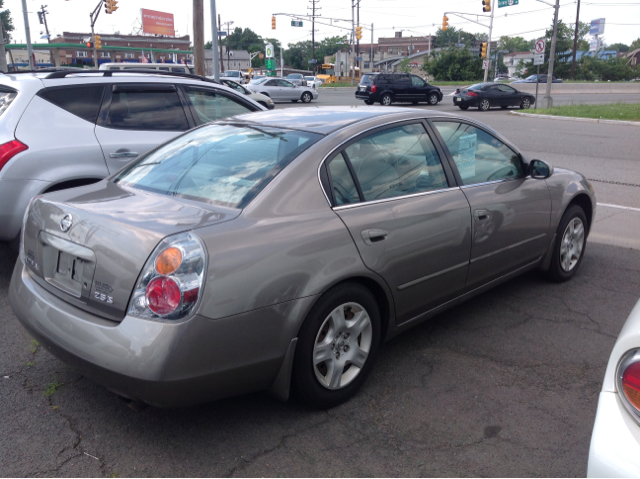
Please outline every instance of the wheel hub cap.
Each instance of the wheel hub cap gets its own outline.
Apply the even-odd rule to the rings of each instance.
[[[573,218],[567,226],[563,235],[560,250],[560,261],[561,267],[565,272],[569,272],[574,269],[581,257],[584,246],[585,229],[582,221],[578,218]]]
[[[344,387],[354,380],[363,368],[369,354],[372,342],[373,332],[370,318],[366,310],[357,303],[345,303],[332,311],[322,324],[316,338],[313,353],[313,365],[316,377],[323,386],[329,389],[336,390]]]

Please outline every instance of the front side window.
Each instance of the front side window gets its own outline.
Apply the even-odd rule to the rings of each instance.
[[[230,98],[215,92],[191,89],[187,89],[187,93],[196,113],[198,123],[202,124],[253,111],[250,108],[235,101]]]
[[[432,142],[422,124],[411,124],[375,133],[360,140],[346,148],[345,152],[352,166],[361,188],[364,200],[368,201],[423,192],[448,187],[447,182],[439,156]]]
[[[515,91],[512,87],[505,85],[500,85],[499,84],[498,89],[503,92],[512,94],[516,92]]]
[[[178,197],[235,208],[244,208],[288,163],[323,136],[317,134],[278,128],[225,125],[216,124],[196,129],[181,136],[135,161],[119,174],[114,181],[123,185],[163,195]]]
[[[275,80],[271,80],[267,82],[266,81],[265,86],[271,86],[269,87],[276,86],[277,86],[277,81]]]
[[[519,155],[492,135],[480,129],[467,124],[456,122],[438,122],[433,122],[450,152],[464,185],[468,185],[524,176],[524,169]]]
[[[278,86],[283,87],[291,88],[295,86],[291,83],[285,80],[277,80]]]
[[[181,103],[176,90],[157,91],[149,90],[123,90],[117,90],[112,93],[112,99],[105,125],[110,128],[133,130],[186,131],[189,127],[184,109]]]
[[[425,84],[424,80],[417,76],[412,76],[412,82],[414,86],[423,87]]]

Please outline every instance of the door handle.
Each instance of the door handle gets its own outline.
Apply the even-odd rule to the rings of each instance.
[[[381,242],[385,240],[389,234],[389,232],[385,230],[381,229],[370,229],[361,231],[361,236],[366,244],[372,244]]]
[[[479,222],[483,221],[487,221],[491,219],[492,215],[490,211],[482,209],[480,209],[474,211],[474,216],[475,220]]]
[[[110,158],[117,158],[132,157],[136,157],[140,155],[136,152],[132,152],[126,151],[127,152],[122,152],[110,153]]]

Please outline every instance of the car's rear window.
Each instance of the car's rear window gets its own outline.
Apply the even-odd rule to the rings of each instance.
[[[139,160],[132,163],[114,179],[116,183],[164,195],[179,197],[236,208],[243,208],[292,160],[322,136],[313,133],[277,128],[216,124],[203,127],[187,133],[149,153]]]
[[[484,83],[480,83],[471,86],[466,89],[468,90],[481,90],[485,85]]]

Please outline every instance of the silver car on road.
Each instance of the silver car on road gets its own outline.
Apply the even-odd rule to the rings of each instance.
[[[24,327],[53,354],[121,396],[159,406],[184,406],[251,391],[268,390],[281,399],[288,398],[291,386],[299,397],[315,407],[329,408],[351,398],[364,383],[382,342],[481,292],[526,271],[540,269],[556,282],[570,279],[579,268],[597,203],[591,186],[584,176],[523,155],[512,143],[484,125],[464,117],[416,109],[331,107],[253,113],[201,126],[145,154],[114,175],[95,184],[35,197],[25,214],[20,255],[11,280],[9,302]]]
[[[294,102],[301,101],[304,103],[308,103],[318,98],[318,92],[312,88],[305,86],[297,86],[285,79],[279,78],[270,78],[263,81],[259,81],[255,83],[251,82],[246,87],[258,93],[268,96],[275,101],[290,101]]]

